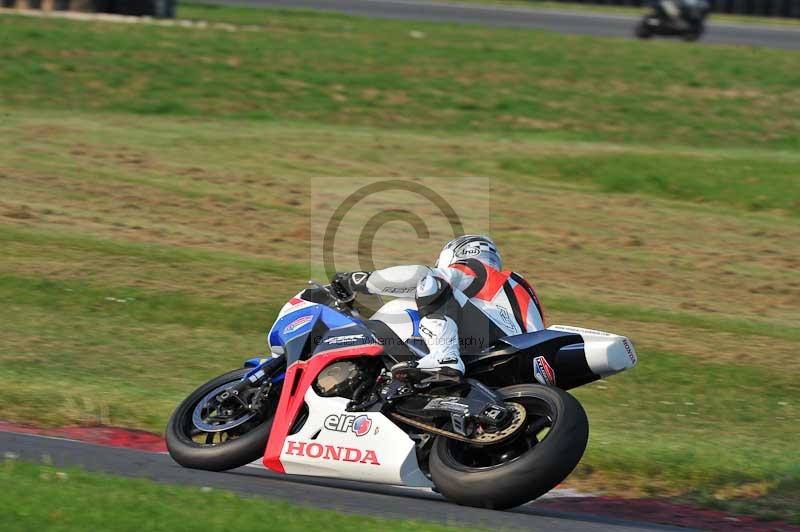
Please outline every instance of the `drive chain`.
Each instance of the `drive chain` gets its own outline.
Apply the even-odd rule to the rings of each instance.
[[[484,446],[498,443],[507,439],[514,435],[523,426],[526,419],[526,411],[522,405],[512,402],[508,402],[504,405],[512,410],[513,419],[510,424],[503,429],[496,432],[484,432],[473,437],[467,437],[454,432],[448,431],[393,412],[389,415],[396,420],[423,430],[430,433],[443,436],[448,438],[478,446]]]

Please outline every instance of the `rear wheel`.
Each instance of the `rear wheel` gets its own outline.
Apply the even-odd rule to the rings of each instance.
[[[438,490],[448,499],[459,504],[496,509],[507,509],[530,501],[549,491],[566,478],[580,461],[588,441],[588,420],[580,403],[569,394],[557,388],[526,384],[504,388],[497,391],[506,401],[520,403],[527,412],[526,425],[514,439],[491,446],[476,446],[439,436],[435,441],[431,452],[429,466],[432,479]]]
[[[166,440],[169,453],[174,460],[185,467],[217,471],[232,469],[248,464],[263,455],[270,429],[275,406],[280,391],[272,388],[268,394],[257,398],[253,394],[266,392],[266,390],[250,390],[249,396],[240,400],[231,394],[225,395],[226,390],[240,382],[250,369],[243,368],[222,375],[200,386],[181,403],[172,415],[166,428]],[[258,400],[261,407],[254,411],[245,406],[253,403]]]

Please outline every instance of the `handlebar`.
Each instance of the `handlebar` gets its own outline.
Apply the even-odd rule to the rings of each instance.
[[[354,300],[356,296],[352,295],[347,298],[343,297],[332,284],[323,285],[314,279],[308,281],[308,284],[325,292],[331,299],[333,303],[332,306],[337,310],[351,315],[358,316],[358,312],[353,308],[351,304]]]

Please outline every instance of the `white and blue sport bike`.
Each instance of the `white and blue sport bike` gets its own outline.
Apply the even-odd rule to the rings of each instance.
[[[235,468],[261,458],[265,467],[281,473],[434,488],[450,500],[463,505],[503,509],[529,502],[552,489],[570,474],[583,456],[588,437],[588,422],[584,409],[567,390],[633,367],[638,360],[632,344],[626,337],[577,327],[553,326],[540,331],[506,337],[476,353],[462,355],[466,365],[466,376],[393,377],[388,368],[402,360],[419,355],[381,322],[365,319],[330,286],[317,286],[300,292],[283,307],[270,332],[270,344],[278,356],[248,360],[243,367],[209,381],[187,397],[172,414],[166,434],[170,455],[185,467],[220,471]]]

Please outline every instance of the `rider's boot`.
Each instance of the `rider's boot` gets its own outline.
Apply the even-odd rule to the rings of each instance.
[[[428,354],[415,361],[396,364],[391,369],[392,375],[396,378],[407,380],[414,380],[422,374],[427,376],[438,375],[456,378],[463,376],[466,369],[460,356],[458,330],[455,321],[443,315],[422,317],[419,326],[420,335],[428,348]]]

